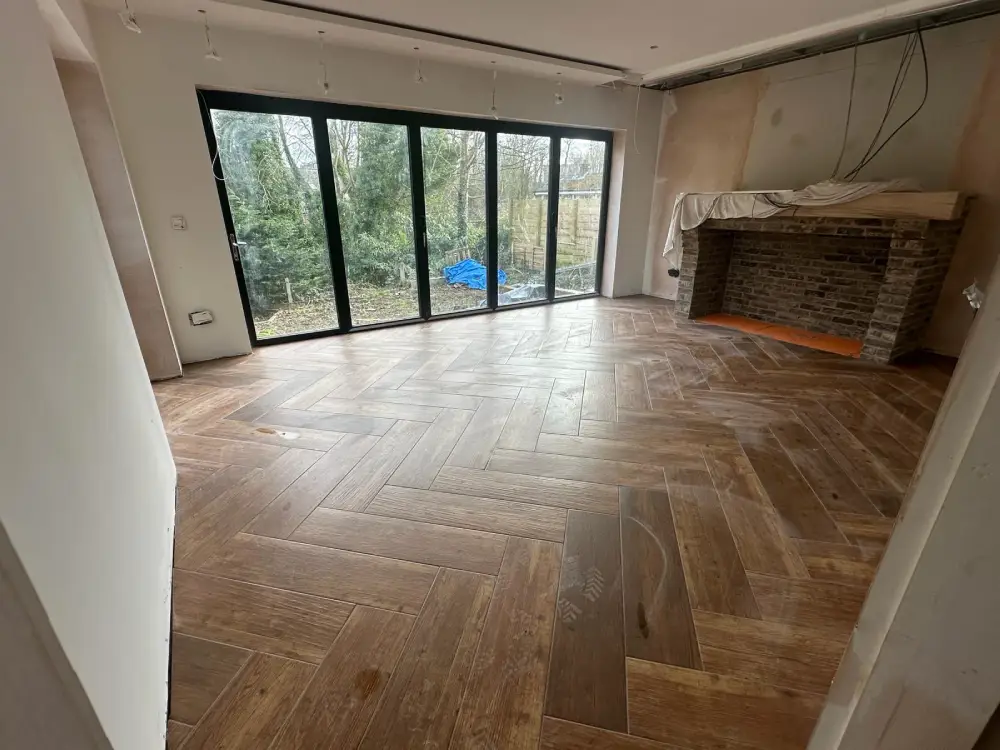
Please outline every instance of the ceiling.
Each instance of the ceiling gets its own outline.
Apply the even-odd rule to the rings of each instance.
[[[891,17],[904,16],[929,8],[954,5],[954,0],[907,0],[891,3],[875,0],[613,0],[306,0],[285,3],[268,0],[129,0],[136,15],[160,15],[200,22],[197,9],[206,8],[215,27],[232,26],[316,39],[316,30],[324,29],[329,42],[479,66],[491,66],[545,77],[560,73],[569,80],[597,84],[638,74],[648,83],[665,76],[774,49]],[[121,0],[89,0],[95,4],[121,9]]]

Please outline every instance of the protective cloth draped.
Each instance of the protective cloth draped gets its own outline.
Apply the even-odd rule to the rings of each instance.
[[[763,191],[743,191],[708,193],[682,193],[678,195],[674,205],[663,254],[670,262],[671,268],[680,268],[682,250],[680,238],[681,231],[697,227],[709,219],[765,218],[790,208],[823,206],[850,202],[879,192],[912,192],[920,189],[912,180],[895,180],[883,182],[841,182],[828,180],[807,187],[801,190]]]

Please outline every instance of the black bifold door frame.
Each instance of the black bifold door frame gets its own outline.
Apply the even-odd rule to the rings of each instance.
[[[602,281],[613,132],[602,130],[443,115],[203,89],[196,90],[222,210],[250,338],[254,346],[281,343],[338,334],[511,309],[598,296]],[[213,109],[311,118],[315,142],[320,193],[322,199],[339,327],[263,339],[257,337],[241,263],[235,228],[211,115]],[[346,267],[338,213],[336,190],[327,119],[352,120],[406,126],[408,138],[419,317],[361,326],[352,324]],[[486,133],[487,305],[483,308],[432,315],[426,235],[421,127],[477,131]],[[545,281],[546,299],[498,306],[498,173],[497,136],[502,133],[551,137],[548,183]],[[603,175],[594,292],[556,298],[555,280],[562,138],[600,141],[606,143]]]

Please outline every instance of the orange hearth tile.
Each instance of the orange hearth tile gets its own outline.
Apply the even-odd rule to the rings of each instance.
[[[857,340],[826,334],[818,333],[782,325],[764,322],[730,314],[716,313],[697,318],[696,322],[732,328],[751,334],[764,336],[785,342],[855,358],[860,358],[862,343]]]

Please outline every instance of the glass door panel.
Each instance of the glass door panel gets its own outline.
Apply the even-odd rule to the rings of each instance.
[[[407,128],[401,125],[330,119],[328,125],[352,322],[356,326],[415,318],[419,317],[416,258],[414,248],[410,173]]]
[[[497,140],[498,179],[498,303],[500,306],[547,298],[545,285],[550,146],[551,137],[503,133],[498,133]]]
[[[555,297],[562,297],[595,292],[605,161],[606,142],[601,141],[563,138],[561,144],[559,183],[559,199],[556,246]]]
[[[486,307],[487,298],[486,169],[486,132],[425,127],[421,129],[425,217],[429,263],[429,280],[432,315]]]
[[[335,329],[338,324],[311,120],[304,117],[213,109],[211,115],[235,236],[230,238],[235,262],[243,278],[254,331],[257,340]]]

